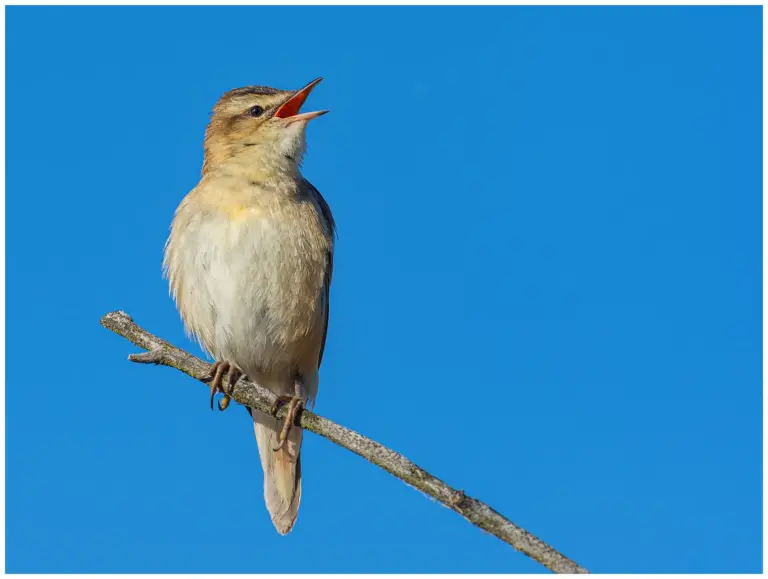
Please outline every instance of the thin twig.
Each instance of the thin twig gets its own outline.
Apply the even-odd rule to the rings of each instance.
[[[513,523],[484,503],[465,494],[463,490],[454,489],[416,465],[400,454],[349,429],[305,409],[300,415],[299,424],[302,428],[318,434],[374,463],[401,480],[432,497],[459,514],[473,524],[488,532],[557,573],[587,573],[588,571],[536,537]],[[140,327],[124,312],[116,311],[106,314],[101,321],[102,325],[148,351],[141,354],[130,354],[129,360],[141,363],[152,363],[173,367],[202,382],[209,370],[209,364],[157,337]],[[275,400],[275,394],[242,377],[234,386],[230,397],[239,403],[269,414]],[[284,418],[288,410],[284,405],[278,410],[277,417]]]

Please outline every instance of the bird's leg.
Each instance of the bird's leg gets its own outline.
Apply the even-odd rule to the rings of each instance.
[[[243,372],[234,364],[230,364],[230,366],[227,378],[227,387],[224,393],[224,397],[218,402],[218,407],[220,411],[225,411],[231,400],[230,396],[236,383],[243,376]]]
[[[218,407],[221,412],[228,407],[230,400],[229,394],[236,383],[243,374],[241,370],[235,365],[225,360],[220,360],[213,363],[208,374],[203,380],[210,383],[210,404],[212,411],[214,398],[217,392],[221,392],[225,395],[218,403]],[[226,386],[224,379],[225,373],[227,375]]]
[[[288,402],[289,408],[279,435],[278,444],[273,450],[275,452],[279,451],[284,446],[291,428],[295,422],[296,416],[303,404],[301,381],[298,377],[294,383],[294,396],[282,395],[277,397],[272,407],[272,415],[276,413],[282,403]]]

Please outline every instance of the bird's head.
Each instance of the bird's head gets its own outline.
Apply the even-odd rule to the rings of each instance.
[[[322,79],[318,78],[299,90],[288,91],[259,86],[252,86],[231,90],[223,95],[213,109],[212,117],[206,130],[204,173],[216,166],[239,157],[251,159],[258,158],[264,163],[299,165],[305,149],[305,130],[308,121],[329,111],[319,111],[300,113],[300,109],[312,90]]]

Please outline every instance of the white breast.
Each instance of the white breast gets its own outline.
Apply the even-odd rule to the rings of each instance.
[[[166,252],[166,265],[179,310],[188,328],[214,357],[235,361],[247,374],[268,373],[315,372],[324,322],[325,308],[323,288],[326,255],[315,241],[319,231],[310,231],[313,220],[252,207],[236,214],[205,210],[191,202],[181,206],[174,223]],[[314,355],[314,368],[304,368],[312,363]]]

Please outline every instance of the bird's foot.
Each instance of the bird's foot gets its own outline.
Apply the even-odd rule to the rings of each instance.
[[[297,414],[304,407],[304,402],[301,396],[301,388],[297,382],[296,388],[296,392],[294,396],[286,395],[278,395],[271,408],[271,414],[275,417],[280,406],[287,403],[289,406],[288,412],[285,418],[282,429],[279,434],[277,447],[273,448],[274,453],[281,450],[284,446],[291,428],[294,424]]]
[[[236,365],[225,360],[220,360],[213,363],[210,368],[208,375],[203,380],[209,382],[210,392],[210,406],[212,411],[215,393],[220,392],[224,394],[223,398],[218,402],[218,407],[220,411],[224,411],[228,406],[230,402],[230,394],[234,386],[243,374],[243,373]],[[224,379],[226,374],[226,382]]]

